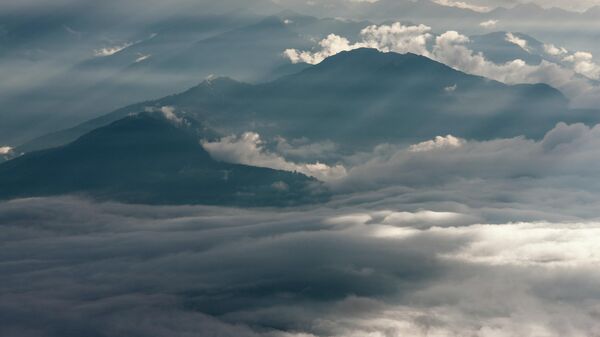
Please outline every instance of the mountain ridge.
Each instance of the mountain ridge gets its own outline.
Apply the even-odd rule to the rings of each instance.
[[[157,204],[199,204],[241,206],[287,206],[323,200],[327,195],[316,180],[300,174],[264,168],[217,162],[199,144],[199,135],[173,123],[157,113],[141,113],[126,117],[87,133],[71,143],[60,147],[32,152],[0,164],[0,199],[80,194],[102,200],[113,200],[130,203]]]
[[[532,137],[540,137],[557,122],[573,118],[568,113],[568,101],[560,91],[546,84],[533,84],[507,85],[478,76],[466,74],[423,56],[412,54],[385,53],[365,48],[336,54],[318,64],[270,82],[252,85],[227,78],[209,79],[181,93],[128,106],[60,133],[33,141],[17,150],[25,152],[42,148],[46,144],[57,145],[82,133],[148,107],[174,106],[177,111],[186,111],[186,117],[196,119],[216,130],[223,135],[248,131],[259,131],[274,136],[279,135],[293,138],[302,137],[337,140],[370,146],[376,143],[427,138],[456,131],[446,126],[457,125],[458,136],[481,139],[524,135]],[[359,126],[363,139],[354,139],[352,130],[331,130],[331,122],[349,128]],[[491,121],[505,120],[495,129]],[[377,127],[386,129],[380,135]],[[530,111],[545,111],[543,115]],[[530,122],[537,127],[525,127]],[[370,133],[373,139],[367,139]]]

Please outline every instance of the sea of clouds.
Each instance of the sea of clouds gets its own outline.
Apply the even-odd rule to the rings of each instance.
[[[14,200],[0,203],[0,335],[11,336],[489,336],[596,336],[599,330],[600,294],[596,286],[600,280],[600,219],[597,213],[600,188],[594,163],[599,154],[600,128],[560,124],[539,141],[517,138],[479,142],[444,136],[412,145],[382,144],[369,153],[357,153],[340,161],[347,174],[325,182],[336,193],[332,200],[324,204],[282,209],[243,209],[197,206],[148,206],[101,202],[74,196]],[[284,146],[267,154],[249,134],[204,147],[235,160],[234,146],[255,146],[250,160],[268,159],[265,165],[285,165],[284,153],[294,152],[293,142],[277,141]],[[330,146],[303,145],[297,149],[330,149]]]

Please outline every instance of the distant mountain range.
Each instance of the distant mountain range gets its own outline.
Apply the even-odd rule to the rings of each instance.
[[[369,23],[308,17],[286,11],[279,16],[259,17],[234,16],[198,17],[195,21],[189,18],[179,23],[188,29],[181,28],[170,21],[149,26],[119,42],[108,42],[98,41],[95,47],[87,45],[80,47],[88,52],[82,60],[66,70],[47,78],[38,74],[30,89],[18,91],[10,95],[0,91],[0,103],[5,111],[4,122],[0,127],[0,144],[17,144],[53,130],[58,130],[67,125],[73,125],[128,104],[185,90],[211,75],[228,76],[244,81],[255,82],[268,81],[297,71],[303,65],[292,65],[282,54],[286,48],[309,48],[315,40],[320,40],[332,31],[349,37],[356,34]],[[66,32],[64,27],[58,27],[63,30],[54,32],[59,37],[48,37],[49,41],[43,44],[61,43],[70,46],[81,42]],[[18,53],[8,55],[20,60],[28,58]],[[48,56],[40,55],[34,66],[44,60]],[[3,33],[0,28],[0,42]],[[101,47],[108,48],[102,52]]]
[[[88,133],[68,145],[23,155],[0,165],[0,199],[71,194],[88,196],[103,200],[115,200],[131,203],[158,204],[193,204],[259,206],[286,206],[325,200],[327,195],[318,182],[301,174],[254,167],[217,162],[203,149],[199,142],[201,134],[184,126],[177,126],[160,114],[154,113],[140,113],[122,119]]]
[[[299,72],[265,84],[246,84],[227,78],[210,79],[183,93],[132,105],[69,129],[42,137],[20,147],[17,152],[27,152],[68,143],[87,132],[149,107],[172,106],[178,114],[201,122],[222,135],[252,131],[268,136],[283,136],[290,139],[305,137],[312,140],[330,140],[344,145],[350,152],[386,142],[407,142],[428,139],[437,135],[453,134],[464,138],[487,139],[525,135],[534,138],[542,136],[559,121],[579,121],[583,117],[569,110],[567,100],[558,90],[543,84],[510,86],[484,78],[463,73],[428,58],[411,54],[384,53],[370,49],[360,49],[338,54]]]
[[[5,48],[0,49],[0,70],[10,68],[18,81],[6,81],[0,92],[0,104],[3,108],[3,122],[0,126],[0,144],[15,146],[51,131],[74,125],[129,104],[185,90],[211,75],[225,76],[252,83],[268,82],[306,68],[304,64],[292,65],[281,53],[288,48],[308,50],[329,34],[344,36],[351,41],[359,40],[360,30],[374,23],[385,24],[400,21],[406,24],[428,24],[437,32],[454,29],[473,36],[471,47],[493,61],[507,61],[518,57],[532,64],[550,58],[539,47],[526,51],[503,40],[503,33],[481,34],[490,30],[533,31],[537,37],[560,46],[565,37],[572,44],[577,44],[578,39],[570,39],[572,35],[544,25],[551,33],[519,26],[511,17],[525,11],[531,17],[547,22],[557,19],[549,15],[571,18],[581,24],[597,22],[580,13],[548,10],[533,5],[482,13],[440,5],[430,1],[393,1],[381,0],[375,3],[362,4],[343,1],[333,8],[296,3],[296,9],[311,16],[284,9],[289,0],[275,6],[269,1],[263,1],[256,7],[246,5],[244,10],[216,13],[220,10],[236,8],[235,1],[224,4],[201,4],[207,10],[203,13],[191,12],[164,17],[160,15],[142,22],[127,22],[113,28],[104,11],[90,19],[90,13],[98,13],[101,4],[86,4],[61,14],[44,13],[30,14],[25,20],[13,15],[1,15],[0,40]],[[497,27],[482,29],[480,22],[499,19]],[[534,38],[519,34],[523,38],[534,44]],[[48,71],[40,65],[48,61]],[[14,82],[17,87],[13,92],[10,84]],[[262,12],[257,8],[268,8],[272,10]],[[590,18],[598,18],[591,9]]]
[[[302,174],[217,162],[200,146],[200,140],[214,141],[223,136],[250,131],[257,132],[266,139],[280,137],[318,142],[327,141],[337,144],[340,155],[372,150],[373,146],[384,143],[411,143],[449,134],[470,139],[487,139],[522,136],[540,138],[559,121],[590,121],[569,110],[567,99],[557,90],[544,84],[510,86],[481,77],[469,75],[422,56],[411,54],[384,53],[373,49],[359,49],[337,54],[316,65],[267,83],[249,84],[226,78],[210,79],[182,93],[132,105],[66,130],[44,136],[16,149],[14,153],[26,153],[0,165],[0,199],[69,194],[81,194],[104,200],[154,204],[201,204],[255,206],[286,206],[327,200],[329,192],[317,181]],[[169,120],[159,111],[166,107],[173,112]]]
[[[386,20],[395,20],[399,19],[424,22],[431,24],[437,21],[441,24],[445,25],[449,24],[460,25],[494,19],[511,22],[559,19],[563,22],[569,21],[574,22],[588,23],[598,19],[599,7],[593,7],[583,12],[572,11],[559,8],[544,8],[534,3],[519,4],[519,2],[495,4],[482,4],[476,5],[474,1],[449,1],[445,2],[429,0],[394,0],[360,1],[333,0],[326,2],[316,2],[308,4],[304,1],[298,0],[285,0],[280,3],[294,10],[316,16],[339,16],[356,19],[365,19],[381,21]]]

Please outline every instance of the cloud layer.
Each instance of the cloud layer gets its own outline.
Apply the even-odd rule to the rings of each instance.
[[[61,336],[72,334],[91,336],[263,336],[268,337],[345,336],[593,336],[598,331],[600,240],[600,188],[596,166],[600,145],[600,127],[560,124],[539,141],[517,138],[477,142],[446,135],[412,145],[381,144],[371,151],[342,158],[347,176],[327,183],[338,193],[328,204],[303,208],[248,210],[198,206],[150,206],[100,203],[74,197],[25,199],[0,202],[0,335]],[[285,159],[283,152],[305,158],[333,151],[335,144],[280,140],[271,145],[252,132],[203,144],[213,155],[231,161],[259,164],[290,170],[309,169]]]
[[[517,177],[543,178],[553,176],[578,176],[590,178],[598,175],[593,168],[598,157],[600,146],[600,125],[591,128],[582,124],[567,125],[561,122],[541,140],[537,142],[520,137],[511,139],[501,139],[481,142],[461,140],[451,136],[443,137],[407,147],[388,145],[380,145],[371,153],[362,158],[363,163],[353,167],[349,171],[347,180],[356,180],[351,185],[356,185],[361,181],[371,184],[379,180],[383,184],[394,182],[404,184],[434,183],[462,177],[467,179],[480,178],[494,178],[509,179]]]
[[[600,224],[592,221],[480,224],[487,218],[464,205],[453,210],[429,200],[423,209],[405,202],[400,210],[394,201],[375,207],[346,200],[343,206],[326,206],[307,212],[303,210],[278,211],[225,209],[204,207],[159,207],[98,203],[72,198],[13,200],[0,204],[0,279],[3,285],[0,307],[0,332],[4,335],[33,336],[61,336],[72,334],[95,336],[366,336],[566,336],[593,336],[598,329],[597,306],[600,295],[595,289],[600,278],[597,255]]]

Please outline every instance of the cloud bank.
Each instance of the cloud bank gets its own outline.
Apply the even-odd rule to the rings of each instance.
[[[359,164],[350,168],[346,179],[340,182],[339,188],[385,186],[397,184],[411,186],[430,186],[467,180],[504,180],[510,183],[514,179],[523,179],[533,181],[547,179],[557,179],[567,186],[576,186],[578,178],[593,180],[597,179],[598,175],[594,168],[600,153],[600,126],[590,127],[580,124],[568,125],[560,122],[556,127],[548,132],[541,141],[534,141],[522,137],[484,141],[469,141],[450,136],[437,138],[407,147],[383,144],[376,147],[371,153],[360,155]]]
[[[307,212],[303,210],[278,211],[226,209],[196,206],[160,207],[100,203],[71,198],[26,199],[0,203],[0,280],[3,285],[0,307],[0,331],[2,335],[61,336],[72,334],[95,336],[278,336],[467,336],[592,336],[600,327],[596,314],[600,294],[595,290],[600,277],[598,270],[599,223],[590,221],[566,222],[528,222],[487,224],[476,208],[455,205],[454,212],[430,199],[426,208],[406,210],[416,204],[390,202],[376,207],[349,201],[335,207],[326,206]]]

